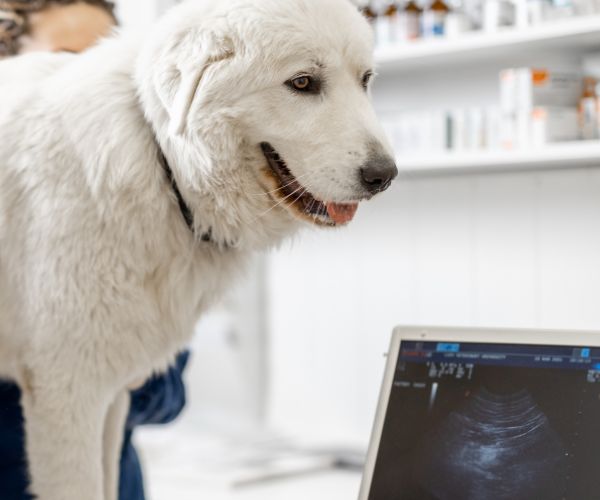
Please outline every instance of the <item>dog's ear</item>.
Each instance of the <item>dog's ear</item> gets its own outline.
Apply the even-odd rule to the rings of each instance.
[[[185,131],[190,111],[196,95],[201,92],[205,76],[209,68],[219,62],[232,58],[234,54],[233,43],[230,39],[210,33],[194,31],[186,34],[173,45],[171,55],[175,60],[175,64],[170,65],[168,71],[156,73],[155,85],[160,99],[169,116],[169,131],[172,136],[182,135]]]

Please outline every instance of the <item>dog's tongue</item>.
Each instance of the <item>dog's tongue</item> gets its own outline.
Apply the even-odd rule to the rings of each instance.
[[[354,217],[357,211],[358,207],[358,203],[347,204],[337,203],[326,203],[328,215],[336,224],[345,224],[351,221]]]

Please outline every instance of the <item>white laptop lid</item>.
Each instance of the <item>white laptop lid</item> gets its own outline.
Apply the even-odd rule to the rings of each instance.
[[[595,332],[445,328],[397,327],[393,335],[359,500],[556,500],[600,498],[600,334]]]

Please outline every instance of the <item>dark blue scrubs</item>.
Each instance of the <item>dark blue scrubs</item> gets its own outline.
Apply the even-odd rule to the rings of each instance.
[[[186,352],[179,355],[174,366],[165,374],[150,378],[143,387],[131,393],[131,408],[127,421],[120,465],[120,481],[119,500],[144,500],[144,493],[142,473],[137,454],[131,442],[132,433],[135,427],[146,424],[163,424],[171,422],[179,415],[185,404],[185,390],[182,377],[190,353]],[[13,384],[0,383],[0,500],[34,500],[27,492],[27,466],[25,456],[23,419],[20,403],[20,389]]]

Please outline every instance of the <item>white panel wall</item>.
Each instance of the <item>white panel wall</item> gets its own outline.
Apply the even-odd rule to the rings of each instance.
[[[247,272],[230,292],[220,306],[203,317],[198,325],[196,335],[191,346],[192,358],[186,374],[188,397],[188,418],[198,424],[233,430],[257,425],[264,420],[267,375],[264,302],[265,295],[264,286],[264,263],[259,259],[255,259]]]
[[[328,234],[310,233],[292,247],[273,255],[269,277],[272,343],[271,418],[275,426],[304,436],[335,435],[350,439],[367,439],[383,367],[382,356],[394,324],[418,324],[600,329],[600,168],[576,171],[556,171],[539,174],[499,174],[402,180],[383,198],[363,208],[353,228]]]
[[[122,25],[127,28],[143,28],[153,23],[156,18],[169,7],[177,3],[177,0],[113,0],[117,7],[117,15]]]
[[[574,171],[566,169],[539,173],[506,173],[434,176],[399,180],[387,194],[363,207],[350,228],[329,233],[311,231],[291,246],[273,255],[270,263],[269,286],[271,357],[270,419],[274,426],[289,433],[306,437],[324,436],[366,442],[370,429],[391,329],[396,324],[464,325],[588,329],[600,328],[600,168]],[[378,110],[490,104],[497,96],[496,76],[501,65],[436,72],[381,80],[375,95]],[[578,60],[570,55],[557,62],[566,66]],[[529,55],[517,63],[542,61]]]

